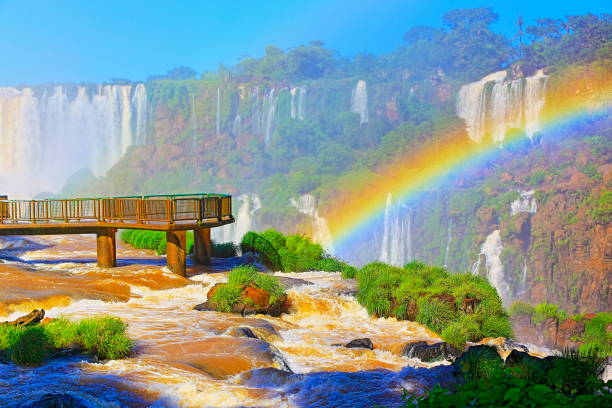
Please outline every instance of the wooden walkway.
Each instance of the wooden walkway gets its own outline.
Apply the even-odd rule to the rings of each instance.
[[[186,230],[194,230],[194,261],[205,264],[210,262],[211,248],[210,229],[234,222],[231,196],[218,194],[183,194],[171,195],[37,200],[9,200],[0,195],[0,235],[42,235],[97,234],[97,256],[98,266],[107,268],[116,266],[116,233],[118,229],[137,229],[165,231],[167,235],[167,264],[172,271],[185,276],[186,266]]]

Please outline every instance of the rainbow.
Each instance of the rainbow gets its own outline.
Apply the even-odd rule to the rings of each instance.
[[[527,139],[521,134],[507,135],[504,141],[504,148],[493,142],[474,143],[469,140],[464,131],[431,138],[436,141],[422,146],[393,159],[391,164],[358,181],[359,186],[351,185],[351,190],[340,194],[340,198],[326,214],[333,239],[335,249],[340,249],[367,232],[382,220],[390,193],[394,201],[403,202],[417,199],[423,192],[440,186],[452,175],[464,170],[476,169],[483,161],[487,161],[521,143]],[[540,119],[541,126],[544,134],[552,134],[557,127],[583,123],[595,117],[605,115],[612,99],[612,88],[609,77],[605,72],[601,75],[593,75],[588,69],[586,73],[569,73],[562,82],[567,84],[547,93],[547,102]]]

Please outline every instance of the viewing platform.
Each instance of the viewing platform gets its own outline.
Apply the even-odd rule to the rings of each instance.
[[[0,235],[53,235],[76,234],[97,234],[97,261],[99,267],[108,268],[116,266],[116,233],[118,229],[136,229],[165,231],[167,236],[167,264],[169,269],[175,273],[185,276],[187,251],[186,240],[186,231],[194,230],[194,251],[193,258],[195,262],[206,264],[210,263],[211,249],[210,229],[233,223],[232,206],[232,199],[230,195],[216,194],[181,194],[177,195],[161,195],[91,198],[28,200],[10,200],[5,196],[0,196]]]

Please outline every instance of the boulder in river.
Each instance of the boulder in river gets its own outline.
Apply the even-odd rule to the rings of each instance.
[[[290,303],[286,294],[284,294],[278,299],[274,303],[270,303],[270,295],[264,290],[252,285],[247,285],[242,287],[241,300],[232,305],[231,312],[245,316],[255,314],[266,314],[274,317],[278,317],[283,313],[287,313],[289,309]],[[214,302],[213,297],[216,292],[227,283],[217,283],[207,292],[207,301],[197,305],[193,309],[200,311],[217,311],[217,306]]]
[[[370,338],[362,338],[358,339],[355,339],[350,341],[346,344],[334,344],[334,346],[342,346],[346,348],[363,348],[373,350],[373,344]]]
[[[461,354],[460,350],[445,342],[441,342],[430,344],[424,341],[419,341],[406,344],[403,349],[401,354],[409,358],[417,358],[424,362],[432,362],[444,360],[453,361]]]
[[[78,398],[68,393],[51,392],[44,395],[38,399],[25,405],[20,406],[23,408],[88,408],[90,405]]]

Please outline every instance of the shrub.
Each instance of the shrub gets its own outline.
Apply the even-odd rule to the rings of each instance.
[[[55,319],[44,325],[38,325],[23,327],[0,325],[0,351],[4,351],[16,364],[35,364],[43,362],[52,350],[73,346],[95,355],[101,359],[116,359],[125,357],[132,351],[133,343],[127,336],[126,331],[127,325],[117,318],[109,317],[95,317],[84,319],[78,322],[73,322],[63,318]]]
[[[238,252],[237,248],[235,244],[231,242],[217,243],[213,241],[212,246],[212,256],[220,258],[229,258],[237,256]]]
[[[228,284],[235,286],[245,286],[249,285],[254,282],[257,275],[257,269],[252,266],[239,266],[232,269],[229,274],[228,279]]]
[[[261,273],[256,274],[254,282],[255,286],[267,292],[270,296],[269,303],[273,304],[277,302],[281,299],[285,292],[284,287],[280,283],[278,279],[273,276]]]
[[[456,317],[455,312],[449,304],[433,298],[421,298],[418,303],[418,313],[416,317],[416,321],[427,326],[437,333],[441,333]]]
[[[508,317],[502,306],[501,300],[496,291],[485,278],[468,274],[449,274],[444,268],[426,265],[416,261],[408,264],[401,268],[378,262],[371,263],[361,268],[356,275],[358,286],[357,299],[370,313],[383,317],[395,317],[399,319],[411,319],[425,325],[430,329],[440,334],[448,342],[459,347],[467,341],[477,341],[484,337],[495,336],[509,336],[512,332]]]
[[[533,306],[524,302],[517,301],[512,303],[510,307],[510,315],[513,316],[520,316],[520,315],[532,317],[534,315],[535,311]]]
[[[126,357],[132,349],[133,345],[132,341],[126,335],[127,324],[117,318],[105,316],[107,317],[94,317],[81,320],[78,325],[76,331],[79,342],[85,350],[94,354],[101,359],[117,359]]]
[[[276,230],[268,230],[262,233],[248,232],[242,239],[241,246],[244,252],[252,251],[259,253],[264,263],[271,269],[288,272],[301,272],[318,270],[328,272],[342,272],[346,277],[354,276],[356,270],[345,263],[326,254],[320,245],[301,235],[295,235],[285,236]]]
[[[233,305],[240,301],[242,298],[242,288],[231,284],[227,284],[225,285],[219,286],[217,290],[213,294],[211,300],[215,307],[217,311],[224,312],[231,312]]]
[[[542,303],[537,305],[534,309],[533,320],[536,324],[540,324],[548,318],[557,318],[557,313],[559,309],[558,305],[550,304],[546,303]]]

